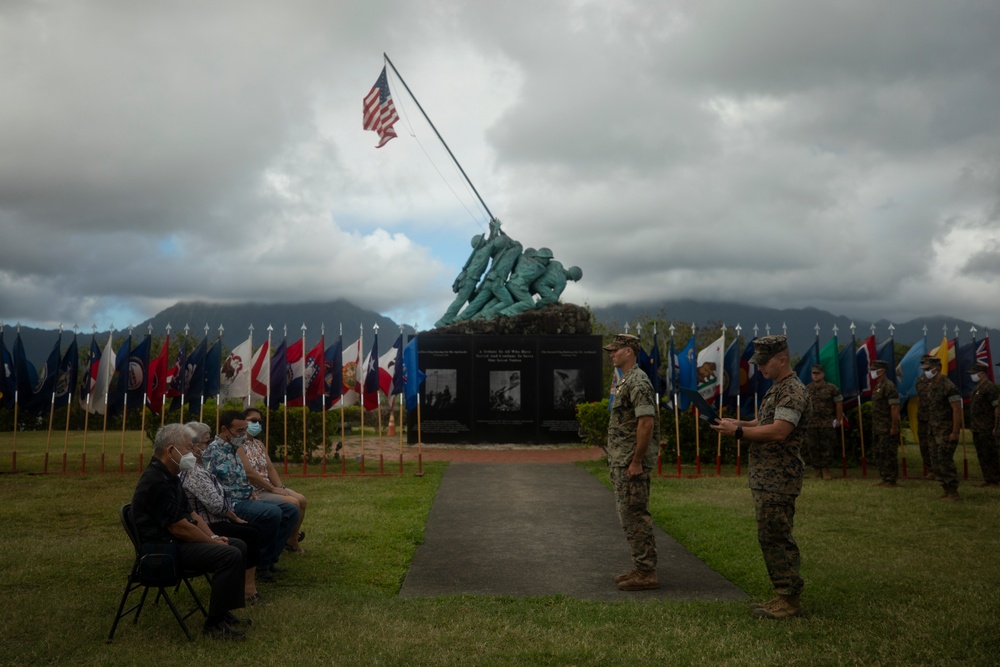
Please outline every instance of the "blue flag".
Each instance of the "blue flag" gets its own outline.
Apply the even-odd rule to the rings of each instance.
[[[414,337],[406,346],[403,352],[402,361],[404,390],[407,410],[412,410],[416,409],[419,397],[420,387],[423,383],[426,376],[418,367],[418,338]]]
[[[217,397],[221,391],[221,378],[222,346],[221,339],[218,339],[208,351],[205,356],[203,374],[204,378],[203,385],[203,394],[206,398]]]
[[[856,342],[853,335],[850,344],[840,351],[839,359],[840,369],[841,393],[845,402],[856,397],[860,394],[860,390],[858,382],[858,374],[856,350]]]
[[[678,355],[678,374],[677,378],[678,382],[677,387],[697,387],[697,353],[695,348],[696,342],[693,334],[688,342]],[[690,402],[685,396],[679,394],[679,409],[684,410],[688,409]]]
[[[280,407],[285,395],[287,388],[287,376],[286,341],[283,339],[281,343],[275,351],[270,363],[270,385],[266,405],[269,410],[274,410]]]
[[[914,344],[904,356],[899,364],[900,374],[898,387],[900,406],[905,406],[909,398],[916,396],[915,382],[921,373],[920,360],[926,353],[926,340],[922,337]]]
[[[19,332],[17,333],[13,348],[13,363],[16,392],[15,399],[22,407],[27,405],[32,399],[35,387],[38,382],[37,369],[27,360]]]
[[[102,352],[96,340],[96,334],[92,338],[86,366],[83,370],[79,396],[79,402],[82,409],[89,411],[90,406],[91,394],[95,385]]]
[[[878,346],[876,353],[876,358],[880,360],[885,361],[888,365],[888,369],[886,375],[891,382],[897,383],[897,379],[896,366],[894,352],[894,339],[892,336]]]
[[[794,367],[794,371],[801,381],[805,384],[811,383],[811,372],[812,366],[819,363],[819,348],[818,339],[812,343],[799,361]]]
[[[394,344],[392,349],[396,350],[396,356],[393,365],[391,388],[387,395],[395,395],[404,393],[404,381],[402,368],[403,344],[403,338],[401,333]]]
[[[976,341],[974,340],[966,344],[961,346],[956,345],[956,374],[959,382],[955,383],[960,390],[964,399],[970,399],[975,387],[968,372],[973,363],[977,363],[976,352]]]
[[[740,357],[738,353],[738,339],[734,339],[725,352],[723,365],[725,374],[724,378],[725,384],[722,394],[724,401],[724,405],[731,410],[736,411],[737,398],[740,392],[741,379],[740,366]]]
[[[52,404],[53,393],[60,363],[61,334],[56,340],[45,363],[41,368],[31,394],[21,399],[22,407],[27,413],[39,413],[47,411]]]

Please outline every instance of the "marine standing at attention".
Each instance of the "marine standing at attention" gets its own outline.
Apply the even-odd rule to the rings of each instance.
[[[843,397],[836,385],[825,381],[825,370],[821,364],[815,364],[811,369],[812,381],[807,387],[812,405],[812,416],[807,425],[809,463],[814,467],[817,476],[825,480],[831,480],[829,469],[833,466],[834,460],[837,428],[843,423]]]
[[[745,421],[727,418],[711,426],[715,431],[750,442],[748,479],[754,502],[759,543],[767,570],[777,595],[767,603],[750,605],[752,613],[761,618],[782,619],[800,615],[803,611],[800,598],[804,583],[800,575],[800,551],[792,535],[796,496],[801,492],[804,466],[799,450],[805,436],[804,429],[811,415],[811,405],[808,392],[791,367],[786,337],[781,334],[757,338],[755,353],[751,359],[765,378],[773,380],[773,384],[764,396],[757,420]]]
[[[654,589],[659,587],[656,571],[657,555],[649,506],[651,472],[656,463],[656,447],[652,446],[653,437],[659,433],[655,394],[647,374],[636,364],[640,340],[631,334],[618,334],[604,349],[609,352],[613,365],[622,371],[622,377],[617,386],[610,415],[607,447],[609,464],[619,518],[632,554],[633,570],[615,577],[615,581],[619,590],[630,591]]]
[[[881,480],[875,486],[888,487],[896,487],[898,478],[898,464],[897,449],[899,445],[900,424],[899,395],[897,387],[887,376],[888,362],[881,360],[874,360],[871,364],[872,391],[871,414],[874,452]]]

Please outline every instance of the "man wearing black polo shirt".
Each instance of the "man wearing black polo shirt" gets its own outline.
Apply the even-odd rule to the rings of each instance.
[[[161,428],[155,437],[153,457],[140,478],[132,500],[132,515],[142,543],[176,542],[180,568],[187,571],[213,573],[212,586],[208,616],[205,622],[204,633],[214,638],[239,639],[244,637],[244,633],[233,628],[234,624],[249,624],[249,620],[239,620],[229,610],[245,606],[243,593],[245,546],[241,540],[217,536],[191,511],[178,475],[181,470],[190,468],[195,459],[190,450],[194,432],[183,424],[171,424]]]

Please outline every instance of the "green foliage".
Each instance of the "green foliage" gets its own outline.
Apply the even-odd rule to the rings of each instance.
[[[576,418],[580,425],[579,432],[585,444],[604,447],[607,443],[607,436],[609,417],[608,405],[610,401],[606,398],[598,402],[584,403],[576,405]]]

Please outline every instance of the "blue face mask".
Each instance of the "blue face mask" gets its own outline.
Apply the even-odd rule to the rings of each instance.
[[[251,436],[255,437],[262,432],[262,425],[258,422],[250,422],[247,427],[247,433]]]

